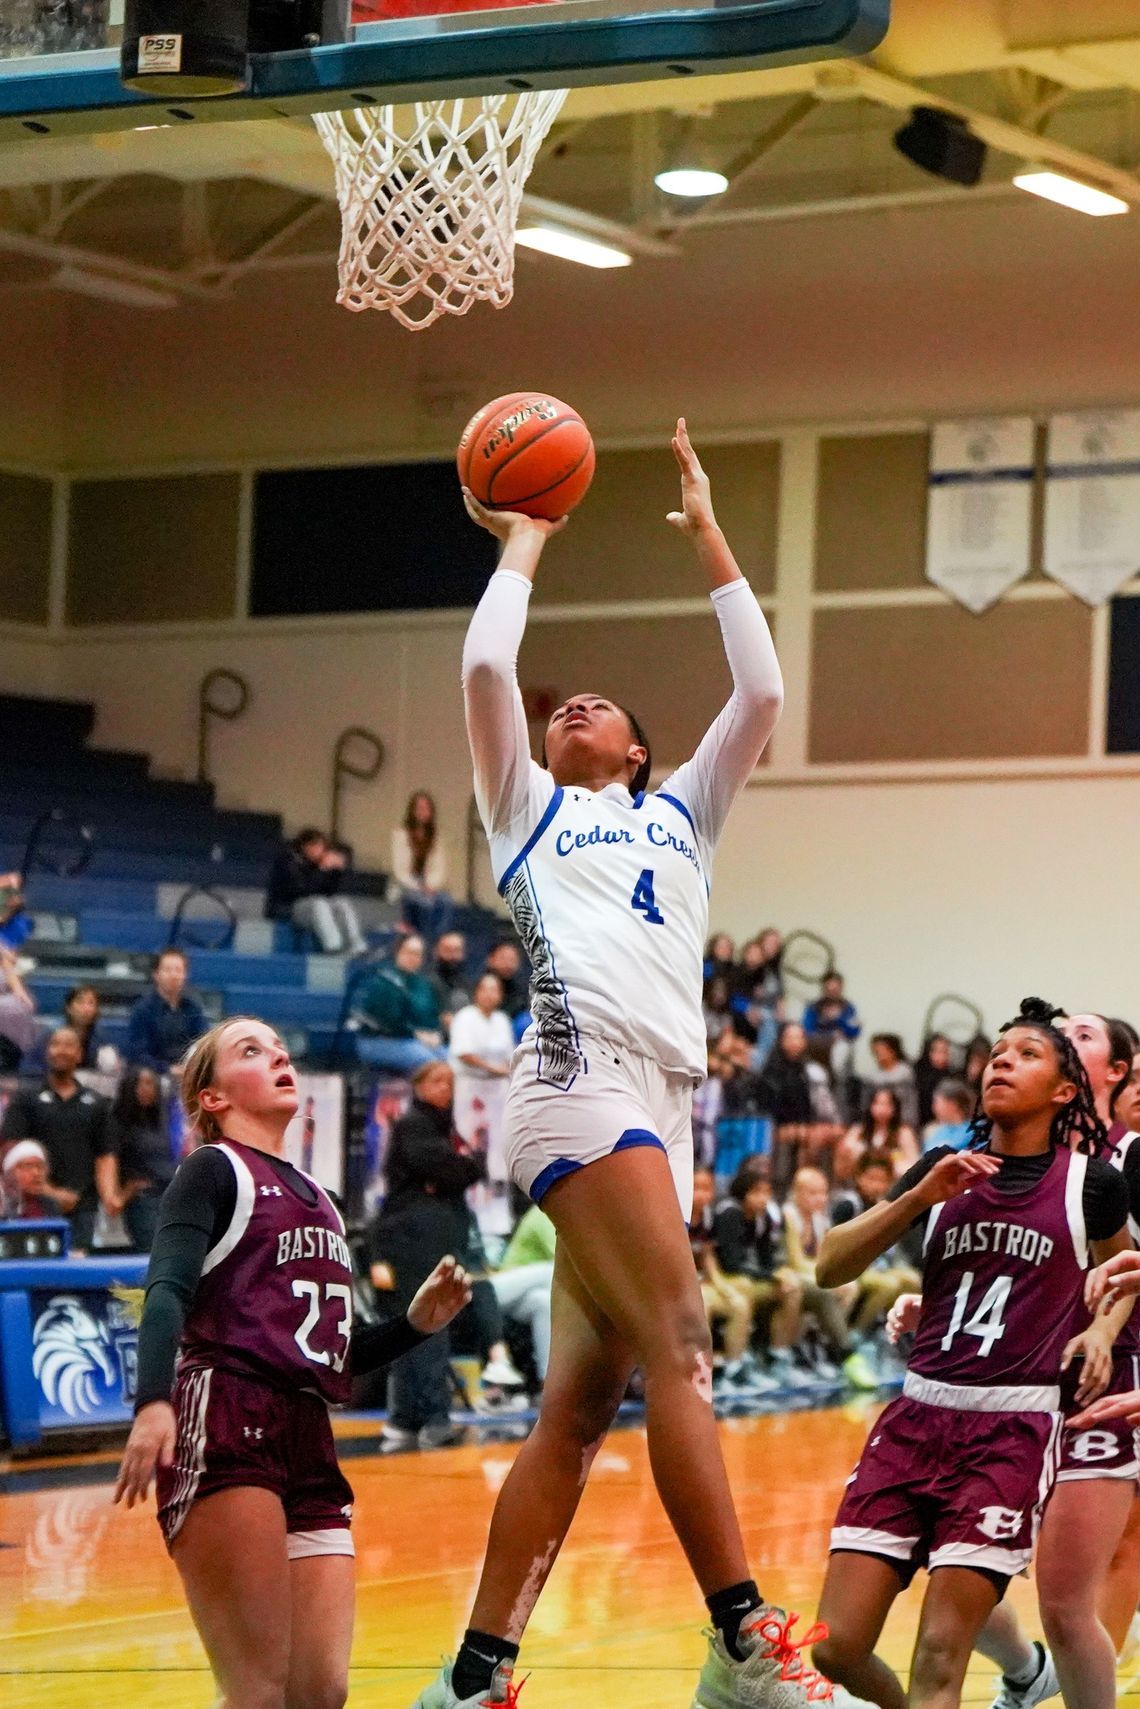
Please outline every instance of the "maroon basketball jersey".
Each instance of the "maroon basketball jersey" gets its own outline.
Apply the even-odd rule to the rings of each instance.
[[[1127,1361],[1131,1373],[1131,1359],[1140,1353],[1140,1306],[1136,1306],[1114,1343],[1113,1354],[1115,1367]],[[1108,1130],[1108,1147],[1102,1155],[1102,1160],[1122,1172],[1130,1148],[1140,1135],[1124,1128],[1122,1123],[1114,1122]],[[1080,1333],[1090,1325],[1091,1317],[1086,1308],[1082,1296],[1077,1305],[1071,1330],[1072,1335]],[[1128,1228],[1135,1245],[1140,1246],[1140,1226],[1130,1204]]]
[[[349,1397],[348,1349],[353,1317],[353,1280],[343,1221],[331,1200],[313,1181],[318,1203],[311,1205],[291,1189],[262,1152],[230,1140],[216,1146],[234,1168],[237,1204],[229,1227],[208,1254],[183,1328],[180,1365],[190,1368],[209,1366],[257,1374],[280,1386],[317,1391],[330,1404],[343,1404]]]
[[[942,1384],[968,1388],[1042,1390],[1040,1397],[1009,1401],[1011,1406],[1056,1409],[1061,1353],[1072,1334],[1074,1303],[1080,1296],[1089,1259],[1082,1200],[1087,1158],[1058,1149],[1044,1175],[1034,1184],[1018,1192],[1000,1191],[995,1178],[982,1180],[960,1195],[933,1208],[927,1227],[923,1279],[923,1311],[908,1369],[919,1376]]]

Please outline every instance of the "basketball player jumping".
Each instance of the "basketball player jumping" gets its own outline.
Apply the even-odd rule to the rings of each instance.
[[[982,1110],[973,1125],[974,1150],[935,1149],[905,1174],[889,1201],[827,1234],[817,1264],[821,1286],[853,1280],[917,1219],[926,1223],[923,1306],[902,1395],[879,1418],[838,1512],[820,1611],[830,1635],[815,1646],[814,1659],[830,1678],[885,1709],[956,1709],[971,1650],[1011,1578],[1028,1565],[1043,1504],[1055,1477],[1061,1429],[1061,1371],[1081,1352],[1108,1377],[1110,1355],[1093,1334],[1072,1339],[1074,1309],[1082,1294],[1091,1246],[1098,1261],[1128,1246],[1128,1194],[1120,1173],[1097,1156],[1106,1138],[1084,1067],[1048,1006],[1030,998],[1000,1034],[983,1075]],[[891,1603],[923,1564],[930,1573],[912,1665],[909,1696],[874,1649]]]
[[[353,1279],[342,1219],[320,1186],[281,1157],[285,1131],[297,1108],[297,1084],[288,1054],[272,1029],[258,1019],[234,1018],[215,1026],[188,1052],[181,1081],[186,1116],[206,1143],[185,1160],[164,1196],[151,1257],[140,1333],[137,1411],[114,1493],[129,1505],[145,1498],[156,1469],[159,1518],[226,1709],[266,1709],[270,1705],[336,1709],[346,1701],[353,1614],[352,1491],[337,1466],[327,1406],[348,1401],[352,1374],[386,1364],[450,1321],[471,1296],[466,1276],[453,1259],[445,1259],[416,1295],[404,1319],[352,1333]]]
[[[506,1117],[506,1147],[514,1178],[548,1214],[557,1228],[550,1363],[539,1420],[497,1498],[475,1610],[457,1657],[417,1699],[417,1709],[445,1709],[514,1702],[511,1672],[526,1625],[575,1514],[589,1471],[636,1365],[645,1373],[648,1450],[658,1492],[709,1606],[714,1632],[695,1702],[712,1709],[791,1709],[830,1697],[830,1687],[804,1664],[788,1615],[764,1602],[749,1573],[712,1411],[710,1338],[686,1233],[692,1190],[691,1093],[707,1066],[700,1000],[711,863],[728,811],[757,762],[779,716],[783,684],[767,624],[715,520],[709,485],[681,420],[672,443],[681,474],[682,509],[668,519],[690,539],[711,594],[734,681],[733,694],[691,758],[650,794],[650,747],[634,716],[601,694],[578,692],[555,711],[547,727],[543,767],[533,762],[515,668],[532,584],[546,539],[562,525],[482,509],[466,494],[469,513],[504,543],[502,557],[468,629],[462,674],[478,799],[498,882],[532,962],[532,1024],[514,1058]]]

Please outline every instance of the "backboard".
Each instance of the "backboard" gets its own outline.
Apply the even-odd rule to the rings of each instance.
[[[61,0],[4,0],[3,12],[25,19],[23,31],[0,30],[0,145],[68,134],[322,112],[369,104],[689,76],[867,53],[884,37],[890,0],[528,0],[357,0],[350,41],[301,51],[253,55],[249,90],[220,98],[172,101],[134,93],[120,85],[115,0],[72,0],[61,10],[81,23],[80,45],[57,25]]]

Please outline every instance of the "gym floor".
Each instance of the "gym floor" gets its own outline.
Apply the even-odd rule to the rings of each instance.
[[[153,1508],[122,1513],[109,1505],[115,1455],[79,1459],[20,1462],[0,1473],[0,1698],[8,1709],[143,1709],[205,1709],[212,1701],[211,1681],[153,1517]],[[686,1709],[702,1654],[701,1607],[651,1484],[643,1430],[617,1430],[597,1459],[578,1519],[532,1622],[519,1673],[532,1675],[522,1700],[525,1709],[664,1709]],[[375,1452],[375,1421],[349,1418],[338,1426],[357,1499],[355,1530],[359,1569],[356,1640],[350,1702],[354,1709],[404,1709],[466,1622],[494,1496],[511,1463],[516,1444],[495,1441],[433,1453],[380,1458]],[[822,1577],[827,1535],[841,1487],[862,1446],[875,1404],[861,1401],[842,1408],[725,1420],[721,1427],[751,1560],[765,1593],[812,1618]],[[924,1579],[897,1602],[882,1650],[895,1667],[906,1667]],[[979,1659],[971,1671],[964,1702],[984,1706],[991,1700],[994,1669]],[[1037,1632],[1032,1585],[1019,1581],[1010,1594]],[[1140,1707],[1140,1681],[1121,1675],[1121,1702]]]

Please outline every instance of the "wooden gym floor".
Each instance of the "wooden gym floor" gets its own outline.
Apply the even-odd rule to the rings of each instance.
[[[211,1682],[150,1508],[121,1513],[109,1505],[113,1455],[72,1462],[44,1461],[0,1471],[0,1702],[8,1709],[143,1709],[208,1709]],[[643,1432],[637,1427],[616,1431],[596,1461],[578,1520],[532,1623],[519,1671],[532,1674],[521,1703],[525,1709],[686,1709],[703,1652],[700,1604],[651,1485]],[[372,1453],[376,1423],[347,1420],[340,1426],[355,1491],[359,1586],[350,1704],[356,1709],[404,1709],[465,1623],[494,1496],[512,1461],[513,1442],[383,1458]],[[859,1453],[874,1407],[866,1402],[840,1408],[723,1421],[721,1428],[751,1559],[765,1593],[812,1618],[822,1575],[827,1535],[841,1486]],[[884,1654],[900,1668],[909,1656],[922,1578],[897,1604],[884,1641]],[[972,1669],[964,1702],[983,1706],[991,1700],[993,1668],[979,1661]],[[1010,1594],[1036,1630],[1032,1587],[1018,1582]],[[1122,1674],[1122,1702],[1140,1706],[1140,1691]]]

